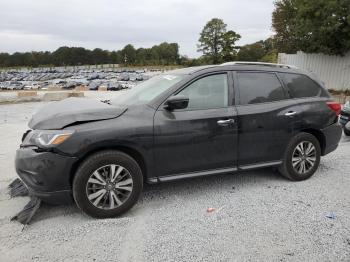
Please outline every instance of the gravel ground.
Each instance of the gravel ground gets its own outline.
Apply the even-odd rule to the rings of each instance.
[[[85,216],[74,205],[62,207],[43,206],[37,214],[32,224],[24,228],[18,223],[9,221],[10,217],[23,208],[29,198],[24,197],[9,200],[6,190],[7,184],[16,176],[13,163],[15,151],[31,114],[44,103],[26,103],[19,105],[0,105],[0,167],[0,261],[171,261],[350,261],[350,139],[343,137],[338,149],[322,159],[320,168],[311,179],[301,182],[290,182],[269,169],[200,178],[157,185],[146,185],[143,195],[137,205],[123,217],[115,219],[97,220]],[[331,220],[325,216],[334,211],[336,218]],[[210,206],[216,210],[211,213],[205,212]]]

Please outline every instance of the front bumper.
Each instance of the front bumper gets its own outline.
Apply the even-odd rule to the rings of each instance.
[[[15,163],[16,171],[19,176],[27,186],[31,194],[41,199],[45,202],[52,204],[62,204],[71,202],[72,200],[70,177],[72,166],[76,162],[77,158],[65,156],[50,152],[37,152],[35,147],[29,147],[17,149]]]
[[[342,135],[342,128],[340,124],[339,123],[335,123],[321,130],[324,135],[325,139],[325,144],[322,153],[322,155],[324,155],[328,154],[333,151],[337,148]]]

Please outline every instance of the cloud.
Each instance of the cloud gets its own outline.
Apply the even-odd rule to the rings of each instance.
[[[137,47],[143,46],[148,47],[164,41],[179,43],[181,53],[190,56],[197,56],[196,47],[200,31],[208,20],[214,17],[222,18],[228,24],[228,28],[240,33],[242,38],[239,44],[251,43],[266,38],[271,35],[271,14],[273,7],[273,0],[252,0],[248,1],[232,0],[166,0],[131,0],[125,1],[117,0],[101,0],[97,1],[85,0],[63,0],[57,1],[37,0],[33,1],[21,0],[0,0],[0,52],[28,51],[33,50],[54,50],[61,45],[74,46],[82,46],[88,48],[98,47],[113,50],[122,48],[126,44],[131,43]]]

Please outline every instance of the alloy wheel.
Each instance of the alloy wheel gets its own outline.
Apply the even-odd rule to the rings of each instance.
[[[301,174],[305,174],[311,170],[315,165],[316,161],[316,149],[312,142],[307,141],[303,141],[298,144],[295,148],[293,152],[292,159],[292,164],[293,168],[297,173]]]
[[[111,164],[100,167],[94,171],[90,176],[87,182],[86,188],[86,192],[88,200],[96,207],[101,209],[108,210],[114,209],[120,206],[127,201],[132,192],[133,188],[133,181],[132,177],[127,169],[119,165]]]

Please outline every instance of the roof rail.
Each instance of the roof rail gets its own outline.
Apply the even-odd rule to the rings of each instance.
[[[222,65],[220,66],[231,65],[255,65],[264,66],[277,67],[282,68],[297,69],[297,67],[292,65],[280,64],[274,63],[256,62],[252,62],[238,61],[235,61],[231,62],[227,62],[219,65]]]

